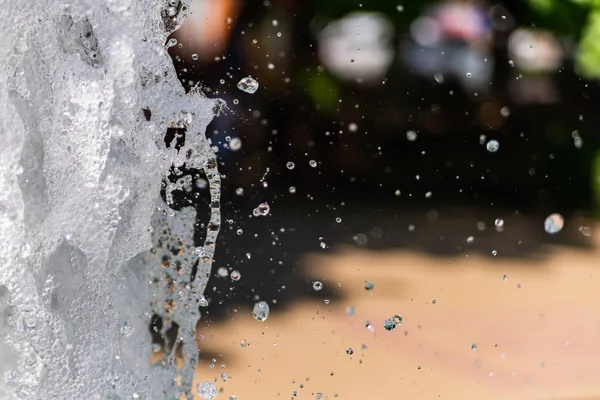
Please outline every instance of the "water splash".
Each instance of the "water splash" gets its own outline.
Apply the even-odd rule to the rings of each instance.
[[[188,6],[177,0],[68,0],[58,3],[48,0],[30,0],[0,7],[0,133],[0,367],[0,399],[76,399],[177,399],[182,393],[191,398],[197,351],[194,328],[200,315],[198,308],[209,274],[220,224],[220,180],[215,157],[204,134],[206,126],[223,104],[206,98],[197,88],[186,94],[177,77],[165,44],[168,34],[181,25]],[[195,209],[185,208],[176,212],[168,204],[177,185],[165,184],[165,204],[160,197],[161,185],[173,170],[182,171],[188,169],[203,170],[209,182],[211,215],[201,257],[194,246]],[[166,355],[156,366],[149,363],[153,348],[148,327],[158,315],[163,325],[152,333],[165,340],[161,345]],[[185,144],[178,148],[164,144],[167,128],[186,128]],[[176,342],[169,343],[168,327],[179,327]],[[183,367],[177,366],[179,348]]]

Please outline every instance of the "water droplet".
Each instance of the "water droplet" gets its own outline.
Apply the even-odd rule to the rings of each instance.
[[[502,227],[504,226],[504,222],[503,219],[496,219],[495,222],[495,226],[498,227]]]
[[[291,161],[290,161],[286,163],[286,168],[290,170],[293,170],[295,167],[295,163]]]
[[[314,160],[310,160],[309,163],[309,165],[313,168],[317,167],[317,162]]]
[[[176,45],[177,45],[177,40],[174,38],[170,38],[172,39],[169,39],[167,43],[167,47],[172,47]]]
[[[433,298],[431,302],[433,303],[431,304],[436,304],[437,302],[435,298],[434,299]]]
[[[237,235],[242,235],[243,234],[243,230],[241,229],[239,229],[236,231]]]
[[[498,254],[496,250],[492,250],[492,252],[491,252],[493,256],[497,256],[497,254]]]
[[[227,277],[228,275],[228,269],[225,267],[219,267],[217,271],[218,276],[223,277]]]
[[[243,347],[247,347],[248,344],[246,340],[242,339],[240,342],[240,346]]]
[[[355,314],[355,308],[352,306],[348,306],[346,309],[346,314],[349,316],[354,316]]]
[[[432,192],[429,191],[425,193],[425,197],[427,198],[431,198],[432,196]]]
[[[191,55],[192,60],[197,61],[199,57],[197,56],[199,55],[195,53]]]
[[[592,235],[592,231],[590,227],[585,226],[581,226],[579,227],[579,231],[580,233],[587,237],[591,237]]]
[[[490,152],[496,152],[499,148],[499,142],[496,140],[493,139],[489,141],[488,142],[486,145],[486,149]]]
[[[200,306],[205,307],[207,307],[209,304],[208,300],[203,296],[199,299],[199,302]]]
[[[474,343],[471,344],[471,349],[474,351],[478,350],[477,349],[477,345]]]
[[[353,354],[353,349],[349,347],[349,348],[346,349],[346,354],[351,355]]]
[[[365,323],[365,327],[370,331],[373,332],[374,330],[374,326],[367,320]]]
[[[443,74],[439,73],[436,73],[434,76],[435,81],[440,84],[442,84],[444,82],[444,78]]]
[[[265,216],[269,214],[270,210],[270,206],[266,203],[260,203],[258,207],[253,210],[253,215],[256,216]]]
[[[370,291],[374,288],[374,284],[373,282],[365,281],[365,285],[364,286],[365,290]]]
[[[315,281],[312,286],[315,291],[319,291],[323,289],[323,283],[319,281]]]
[[[505,106],[500,109],[500,112],[501,116],[507,118],[510,114],[510,110],[509,108]]]
[[[241,273],[239,271],[235,270],[231,272],[230,277],[233,281],[239,281],[241,277]]]
[[[212,382],[206,381],[201,383],[198,386],[198,395],[202,398],[204,399],[211,400],[215,399],[217,395],[217,390],[215,386]]]
[[[238,138],[234,138],[230,141],[229,146],[229,148],[233,151],[237,151],[241,149],[242,143],[240,139]]]
[[[252,313],[254,318],[258,321],[264,321],[268,318],[270,311],[269,306],[265,301],[261,301],[254,304],[253,311]]]
[[[240,187],[241,188],[237,188],[235,192],[237,196],[243,196],[244,192],[244,189]]]
[[[411,130],[410,130],[406,132],[406,137],[408,141],[413,142],[417,139],[417,134],[415,131]]]
[[[348,126],[348,130],[351,132],[356,132],[358,129],[358,125],[355,123],[350,123]]]
[[[276,26],[275,27],[279,25],[279,24],[278,20],[272,20],[272,26]]]
[[[502,276],[502,280],[505,281],[508,279],[507,275],[505,274]]]
[[[474,242],[474,238],[473,236],[469,236],[467,239],[467,243],[472,243]]]
[[[467,72],[466,75],[467,78],[471,78],[472,76],[471,72]]]
[[[395,329],[396,327],[396,323],[395,323],[393,318],[389,318],[384,321],[384,328],[389,331],[391,331]]]
[[[240,80],[237,85],[238,89],[239,89],[247,93],[251,94],[255,93],[258,89],[259,87],[259,83],[254,79],[250,77],[247,77]]]
[[[397,4],[396,9],[398,12],[402,12],[404,11],[404,7],[402,5],[398,5]]]
[[[546,218],[544,222],[544,228],[547,233],[551,234],[555,234],[559,232],[563,229],[564,223],[564,219],[562,215],[557,213],[553,213]]]
[[[292,194],[296,193],[296,187],[294,186],[290,186],[289,189],[288,188],[290,194]]]
[[[338,223],[341,223],[342,222],[342,218],[338,217],[337,216],[335,220],[337,224]]]

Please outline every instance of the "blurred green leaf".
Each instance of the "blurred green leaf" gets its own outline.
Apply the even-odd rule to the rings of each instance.
[[[584,26],[576,58],[576,68],[578,74],[587,78],[600,78],[600,8],[589,13],[587,22]]]

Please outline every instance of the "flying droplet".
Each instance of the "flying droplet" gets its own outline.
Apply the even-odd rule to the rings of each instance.
[[[319,281],[315,281],[312,286],[315,291],[319,291],[323,289],[323,283]]]
[[[391,331],[395,329],[396,327],[396,323],[395,323],[393,318],[389,318],[384,321],[384,328],[389,331]]]
[[[413,142],[417,139],[417,134],[415,131],[411,130],[410,130],[406,132],[406,137],[408,141]]]
[[[270,312],[269,305],[264,301],[260,301],[256,303],[255,302],[253,309],[253,317],[258,321],[265,321],[268,317]]]
[[[211,400],[215,399],[217,395],[217,390],[215,386],[212,382],[206,381],[201,383],[198,386],[198,395],[202,398],[204,399]]]
[[[256,216],[265,216],[269,214],[270,210],[270,206],[266,203],[260,203],[258,207],[253,210],[253,215]]]
[[[292,170],[295,168],[295,163],[291,161],[287,162],[286,165],[287,169]]]
[[[489,141],[488,142],[486,145],[486,149],[490,152],[496,152],[499,148],[499,142],[496,140],[493,139]]]
[[[250,77],[247,77],[240,80],[237,85],[238,89],[239,89],[247,93],[251,94],[255,93],[258,89],[259,87],[259,83],[254,79]]]
[[[313,168],[317,167],[317,162],[314,160],[310,160],[309,163],[309,165]]]
[[[240,139],[238,138],[234,138],[230,141],[229,146],[229,148],[233,151],[237,151],[241,149],[242,145],[242,143]]]
[[[471,344],[471,349],[474,351],[478,350],[477,349],[477,345],[474,343]]]
[[[346,349],[346,354],[351,355],[353,354],[353,349],[349,347],[349,348]]]
[[[197,61],[199,59],[198,54],[195,53],[191,55],[192,60]]]
[[[557,213],[553,213],[546,218],[544,222],[544,228],[547,233],[551,234],[555,234],[559,232],[563,229],[564,223],[564,219],[562,215]]]
[[[239,271],[235,270],[231,272],[230,277],[233,281],[239,281],[241,277],[241,273]]]
[[[374,288],[374,283],[372,282],[366,281],[364,286],[365,290],[370,291]]]

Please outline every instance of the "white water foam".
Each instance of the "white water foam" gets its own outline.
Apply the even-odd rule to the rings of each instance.
[[[203,132],[221,103],[206,98],[198,91],[184,93],[164,44],[168,33],[180,26],[187,7],[178,0],[47,0],[3,1],[0,7],[0,223],[0,399],[177,399],[184,392],[189,400],[197,353],[194,331],[199,316],[198,303],[209,275],[219,223],[220,178],[210,145]],[[195,209],[189,207],[176,212],[160,199],[161,184],[172,170],[204,169],[210,184],[211,216],[204,246],[194,248]],[[172,346],[164,346],[165,356],[157,365],[150,365],[152,343],[148,326],[154,313],[163,318],[163,333],[176,323],[185,366],[177,370]],[[164,138],[168,127],[187,127],[186,142],[180,149],[165,145]],[[166,184],[167,201],[177,185]],[[195,262],[199,266],[193,282],[191,274]],[[150,122],[141,109],[151,110]],[[173,247],[181,250],[174,256]]]

